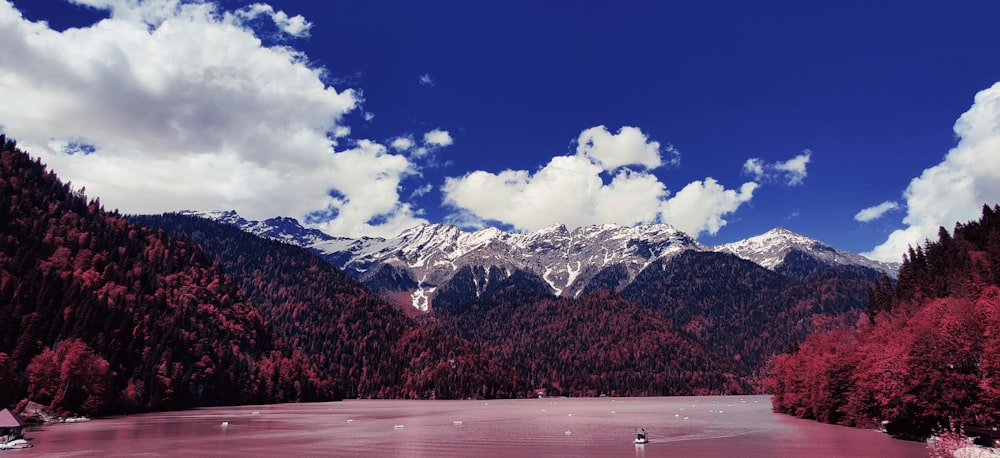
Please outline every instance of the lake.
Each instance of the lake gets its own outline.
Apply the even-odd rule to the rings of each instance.
[[[772,413],[769,396],[703,396],[699,397],[603,398],[552,398],[516,400],[456,401],[347,400],[342,402],[208,408],[189,411],[147,414],[41,427],[26,434],[35,448],[1,452],[5,456],[104,456],[304,456],[433,457],[495,456],[512,458],[600,456],[605,457],[716,456],[745,457],[927,457],[926,444],[894,439],[879,432],[827,425]],[[651,442],[634,446],[632,431],[644,426]]]

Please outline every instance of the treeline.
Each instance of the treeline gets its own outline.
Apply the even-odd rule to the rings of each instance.
[[[301,353],[277,339],[255,308],[249,304],[236,283],[195,243],[129,222],[116,213],[105,212],[98,201],[91,201],[19,149],[14,142],[0,135],[0,405],[10,405],[29,398],[59,413],[98,414],[186,408],[196,406],[333,399],[337,388]]]
[[[232,226],[192,216],[166,214],[131,217],[134,221],[191,237],[220,262],[225,272],[235,278],[251,303],[281,338],[313,357],[315,364],[342,386],[344,397],[442,399],[515,397],[524,395],[528,389],[510,367],[477,351],[469,342],[440,330],[431,322],[421,324],[408,317],[398,308],[383,301],[351,277],[303,248],[255,236]]]
[[[938,240],[910,250],[904,259],[896,286],[885,276],[871,287],[868,315],[851,326],[813,334],[791,352],[773,358],[769,383],[775,411],[826,422],[866,427],[884,423],[889,432],[918,437],[952,426],[996,426],[1000,420],[1000,206],[986,206],[980,220],[956,225],[953,234],[941,227]]]
[[[488,275],[484,269],[467,267],[441,288],[435,299],[434,319],[446,329],[456,333],[479,345],[486,352],[514,367],[534,387],[548,395],[595,396],[602,394],[618,396],[702,395],[746,392],[748,388],[726,365],[684,333],[656,314],[607,290],[598,290],[575,299],[553,297],[540,279],[519,271],[506,278],[498,274],[503,269],[493,267]],[[489,278],[489,287],[476,300],[467,300],[476,289],[473,278],[478,276],[482,279]]]

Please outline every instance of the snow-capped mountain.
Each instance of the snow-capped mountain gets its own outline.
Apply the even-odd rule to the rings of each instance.
[[[412,295],[414,305],[422,309],[427,308],[426,299],[435,287],[447,281],[460,269],[467,266],[501,269],[505,277],[520,269],[539,275],[551,288],[554,294],[572,296],[580,293],[590,279],[607,266],[623,265],[631,278],[655,259],[685,250],[706,248],[670,225],[652,225],[632,227],[609,225],[582,227],[570,231],[562,224],[527,233],[507,233],[492,227],[469,233],[451,225],[431,224],[410,228],[394,238],[334,239],[316,243],[309,247],[340,267],[363,280],[370,271],[387,265],[408,273],[418,286]],[[489,285],[476,285],[481,291]]]
[[[431,224],[413,227],[392,238],[348,238],[332,237],[318,230],[305,228],[293,218],[274,218],[263,221],[248,221],[232,211],[220,212],[183,212],[237,226],[248,232],[307,248],[384,294],[390,291],[418,309],[429,310],[431,297],[437,287],[446,283],[463,267],[474,267],[486,273],[475,278],[476,294],[486,290],[490,278],[506,278],[518,271],[524,271],[543,279],[555,295],[574,297],[587,289],[593,279],[600,286],[610,279],[622,286],[630,282],[650,263],[689,250],[727,252],[773,270],[803,277],[820,268],[834,266],[854,266],[895,274],[898,267],[873,261],[856,254],[837,249],[813,239],[780,228],[745,240],[712,248],[702,245],[686,234],[667,224],[631,226],[599,225],[569,229],[563,225],[555,225],[529,233],[509,233],[492,227],[468,233],[453,225]]]
[[[628,227],[616,225],[596,225],[569,230],[562,224],[527,233],[508,233],[492,227],[468,233],[452,225],[436,224],[422,225],[407,229],[394,238],[337,238],[312,229],[307,229],[291,218],[275,218],[260,222],[243,219],[233,211],[221,212],[182,212],[188,215],[203,217],[238,226],[248,232],[308,248],[338,267],[363,280],[388,266],[409,276],[417,286],[410,293],[414,307],[425,310],[429,307],[427,299],[437,286],[447,281],[461,268],[471,266],[501,269],[505,277],[520,269],[540,276],[556,295],[574,296],[583,291],[590,279],[609,266],[623,267],[630,279],[654,260],[690,249],[703,250],[707,248],[674,227],[663,224]],[[477,285],[484,290],[488,285]]]
[[[819,267],[863,267],[879,272],[883,271],[894,277],[898,272],[898,265],[875,261],[854,253],[838,249],[819,241],[783,228],[775,228],[763,234],[735,242],[714,247],[714,251],[730,253],[758,264],[771,270],[805,277]]]
[[[180,211],[181,215],[196,216],[229,224],[240,228],[247,232],[263,237],[281,241],[298,246],[307,247],[323,241],[338,239],[319,230],[306,228],[301,225],[296,219],[287,217],[276,217],[261,221],[252,221],[244,219],[236,211],[230,210],[228,211]]]

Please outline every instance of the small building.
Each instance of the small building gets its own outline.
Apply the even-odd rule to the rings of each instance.
[[[4,443],[23,438],[23,429],[25,425],[21,419],[9,409],[3,409],[0,413],[0,443]]]

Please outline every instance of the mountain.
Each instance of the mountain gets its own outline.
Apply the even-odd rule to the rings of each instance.
[[[260,238],[224,223],[177,214],[132,217],[135,221],[192,237],[219,261],[227,272],[240,281],[263,315],[280,332],[311,353],[338,356],[324,360],[347,388],[346,396],[371,396],[374,387],[379,397],[417,392],[421,397],[446,397],[475,388],[479,397],[533,391],[551,395],[595,396],[602,393],[621,396],[744,393],[754,388],[708,348],[660,316],[605,289],[574,298],[554,297],[549,282],[530,271],[464,266],[440,285],[432,315],[421,314],[416,321],[404,317],[401,311],[379,300],[352,278],[302,248],[281,242]],[[391,269],[385,265],[377,269],[389,278]],[[418,330],[420,339],[410,337]]]
[[[754,380],[767,358],[793,345],[815,329],[821,329],[848,316],[855,317],[867,307],[867,289],[872,283],[870,274],[856,269],[831,268],[803,279],[786,276],[726,252],[691,250],[668,260],[660,260],[650,266],[620,292],[623,297],[658,314],[696,338],[744,377]]]
[[[427,312],[438,295],[438,290],[466,267],[479,267],[471,272],[474,287],[467,289],[466,301],[484,293],[494,279],[507,277],[518,271],[537,276],[549,286],[549,292],[555,296],[573,297],[602,288],[620,291],[632,282],[644,268],[661,259],[670,259],[686,251],[714,251],[730,253],[778,273],[802,280],[828,269],[854,269],[874,279],[881,271],[896,277],[899,265],[877,262],[781,228],[737,242],[709,248],[669,225],[642,225],[631,227],[612,225],[588,226],[570,230],[560,224],[529,233],[507,233],[493,227],[467,233],[454,226],[438,224],[415,226],[392,238],[338,238],[302,226],[292,218],[275,218],[260,222],[244,220],[234,212],[187,213],[225,222],[252,233],[305,247],[359,279],[367,286],[397,305]]]
[[[306,249],[286,243],[259,237],[224,223],[178,214],[131,216],[132,221],[190,237],[212,255],[246,292],[247,297],[278,335],[313,357],[321,371],[338,380],[348,398],[407,398],[438,399],[516,397],[528,391],[510,367],[476,350],[469,342],[441,330],[431,322],[421,323],[407,317],[399,308],[385,302],[354,279]]]
[[[615,225],[596,225],[569,230],[562,224],[527,233],[510,233],[491,228],[468,233],[454,226],[441,224],[421,225],[405,230],[395,238],[339,238],[320,235],[286,219],[253,222],[244,220],[233,212],[198,213],[185,212],[235,225],[248,232],[309,248],[334,265],[341,268],[384,296],[400,293],[413,307],[426,311],[430,308],[430,299],[438,287],[450,279],[463,267],[479,266],[508,276],[519,270],[534,273],[548,284],[552,295],[574,297],[587,290],[591,281],[606,269],[612,268],[621,273],[626,283],[652,261],[690,249],[701,250],[706,248],[682,232],[666,224],[628,227]],[[394,282],[385,282],[386,277],[393,278]]]
[[[748,393],[752,389],[746,378],[737,374],[711,350],[661,316],[608,290],[600,290],[573,298],[552,296],[536,278],[521,271],[505,279],[500,279],[476,300],[453,303],[443,300],[434,310],[434,317],[443,327],[471,340],[488,352],[511,365],[535,387],[547,395],[592,396],[603,394],[615,396],[656,396]]]
[[[898,264],[894,264],[874,261],[854,253],[841,250],[806,236],[781,228],[775,228],[763,234],[735,242],[714,247],[714,251],[730,253],[771,270],[798,278],[804,278],[829,267],[855,267],[869,270],[876,275],[883,271],[895,278],[898,274]]]

